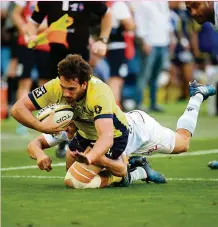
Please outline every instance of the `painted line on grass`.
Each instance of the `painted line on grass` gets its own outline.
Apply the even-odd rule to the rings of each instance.
[[[210,154],[214,154],[218,153],[218,149],[214,149],[212,150],[204,150],[193,152],[189,152],[178,154],[158,154],[151,156],[147,156],[150,158],[158,158],[173,157],[173,158],[175,157],[179,158],[177,157],[193,156],[205,155]]]
[[[205,150],[199,151],[180,154],[176,155],[158,154],[151,156],[147,156],[150,158],[157,158],[174,157],[172,158],[177,157],[194,156],[203,155],[211,154],[215,154],[218,153],[218,149],[213,149],[215,150]],[[18,170],[31,169],[35,169],[39,167],[35,165],[30,165],[32,166],[21,166],[15,167],[1,168],[0,171],[9,171]],[[53,167],[64,166],[65,166],[65,162],[61,162],[61,163],[52,164]]]
[[[5,171],[21,170],[28,169],[35,169],[39,167],[35,165],[30,165],[32,166],[20,166],[16,167],[2,168],[0,169],[2,172]],[[64,166],[66,165],[65,162],[60,163],[52,164],[52,167]]]
[[[9,179],[17,178],[36,179],[64,179],[64,177],[60,176],[24,176],[14,175],[12,176],[0,176],[3,178],[11,178]],[[218,182],[218,177],[217,179],[215,178],[167,178],[168,181],[213,181]]]
[[[12,178],[10,179],[17,178],[24,178],[31,179],[29,178],[36,179],[64,179],[64,177],[62,176],[24,176],[15,175],[11,176],[1,176],[1,178]]]

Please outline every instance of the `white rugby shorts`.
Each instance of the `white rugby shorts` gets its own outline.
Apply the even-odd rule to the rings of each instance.
[[[160,153],[164,153],[169,154],[174,150],[175,144],[175,132],[168,128],[162,126],[153,118],[144,112],[139,110],[135,110],[130,112],[126,113],[127,121],[128,119],[129,131],[130,131],[127,146],[124,152],[128,155],[133,154],[131,153],[137,154],[150,155],[157,152]]]

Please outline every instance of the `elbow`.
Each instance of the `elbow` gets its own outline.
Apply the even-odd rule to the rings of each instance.
[[[17,107],[16,109],[16,104],[14,104],[10,111],[10,115],[14,118],[16,119],[16,111]]]
[[[31,158],[35,159],[35,157],[32,153],[33,147],[33,141],[29,143],[27,147],[27,151],[30,157]]]

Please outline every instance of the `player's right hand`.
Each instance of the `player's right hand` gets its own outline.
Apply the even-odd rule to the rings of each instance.
[[[37,163],[38,167],[42,170],[46,170],[48,172],[52,170],[51,164],[52,162],[52,160],[45,154],[42,155],[37,158]]]

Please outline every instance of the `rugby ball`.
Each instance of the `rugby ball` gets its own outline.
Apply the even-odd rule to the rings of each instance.
[[[68,122],[61,127],[63,127],[67,126],[73,118],[74,112],[73,114],[73,109],[70,105],[62,104],[53,104],[45,107],[38,112],[36,116],[37,119],[42,122],[43,121],[49,116],[51,112],[54,112],[54,116],[53,119],[55,123],[60,123],[66,120],[70,120]]]

